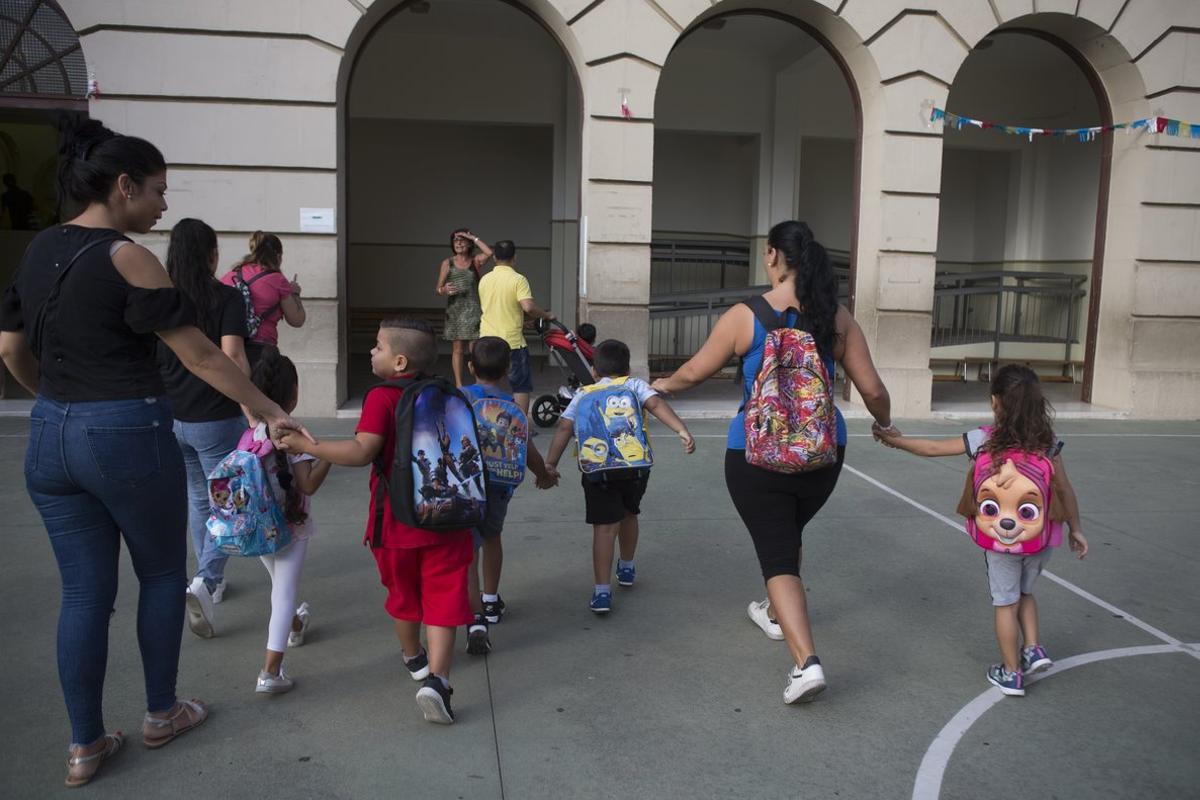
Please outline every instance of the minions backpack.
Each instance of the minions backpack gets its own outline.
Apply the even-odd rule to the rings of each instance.
[[[638,479],[646,475],[654,462],[640,402],[636,394],[626,383],[629,378],[623,377],[581,387],[574,428],[579,450],[578,463],[586,478],[601,482],[605,481]]]

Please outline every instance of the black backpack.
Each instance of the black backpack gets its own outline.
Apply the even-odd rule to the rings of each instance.
[[[392,453],[381,452],[374,465],[379,477],[376,488],[373,548],[382,546],[384,491],[389,501],[392,517],[403,524],[436,532],[453,531],[480,526],[485,516],[488,481],[471,403],[453,384],[440,377],[420,375],[413,378],[388,381],[371,388],[394,387],[403,390],[395,415],[395,445]],[[390,480],[386,468],[390,462]]]

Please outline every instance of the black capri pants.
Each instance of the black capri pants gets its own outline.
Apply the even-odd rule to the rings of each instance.
[[[799,575],[801,545],[804,528],[831,496],[839,477],[844,459],[845,447],[839,446],[836,464],[813,472],[790,474],[777,473],[746,463],[744,450],[727,449],[725,461],[725,477],[729,494],[753,541],[764,580],[780,575]]]

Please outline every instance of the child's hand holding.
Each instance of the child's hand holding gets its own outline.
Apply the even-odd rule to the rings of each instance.
[[[316,442],[294,430],[281,430],[277,432],[276,445],[280,450],[290,453],[303,454],[309,452],[307,448]]]
[[[902,438],[903,435],[900,430],[893,425],[883,427],[877,421],[872,424],[872,434],[875,441],[879,442],[889,447],[896,448],[895,439]]]
[[[693,436],[687,428],[685,428],[678,432],[686,454],[692,454],[695,450],[695,442]]]
[[[556,468],[547,464],[545,470],[545,474],[536,478],[535,484],[538,489],[548,490],[557,486],[560,478],[560,474]]]
[[[1086,539],[1080,531],[1072,529],[1069,534],[1069,545],[1071,550],[1076,554],[1077,558],[1082,559],[1087,555],[1088,549],[1088,543]]]

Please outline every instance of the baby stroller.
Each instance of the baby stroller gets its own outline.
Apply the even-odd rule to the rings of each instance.
[[[558,367],[566,380],[566,384],[559,387],[556,394],[547,394],[537,397],[531,408],[533,421],[540,427],[550,427],[556,424],[559,418],[581,386],[595,383],[591,371],[593,352],[592,346],[578,337],[569,329],[557,320],[538,320],[535,326],[548,352],[549,361]]]

